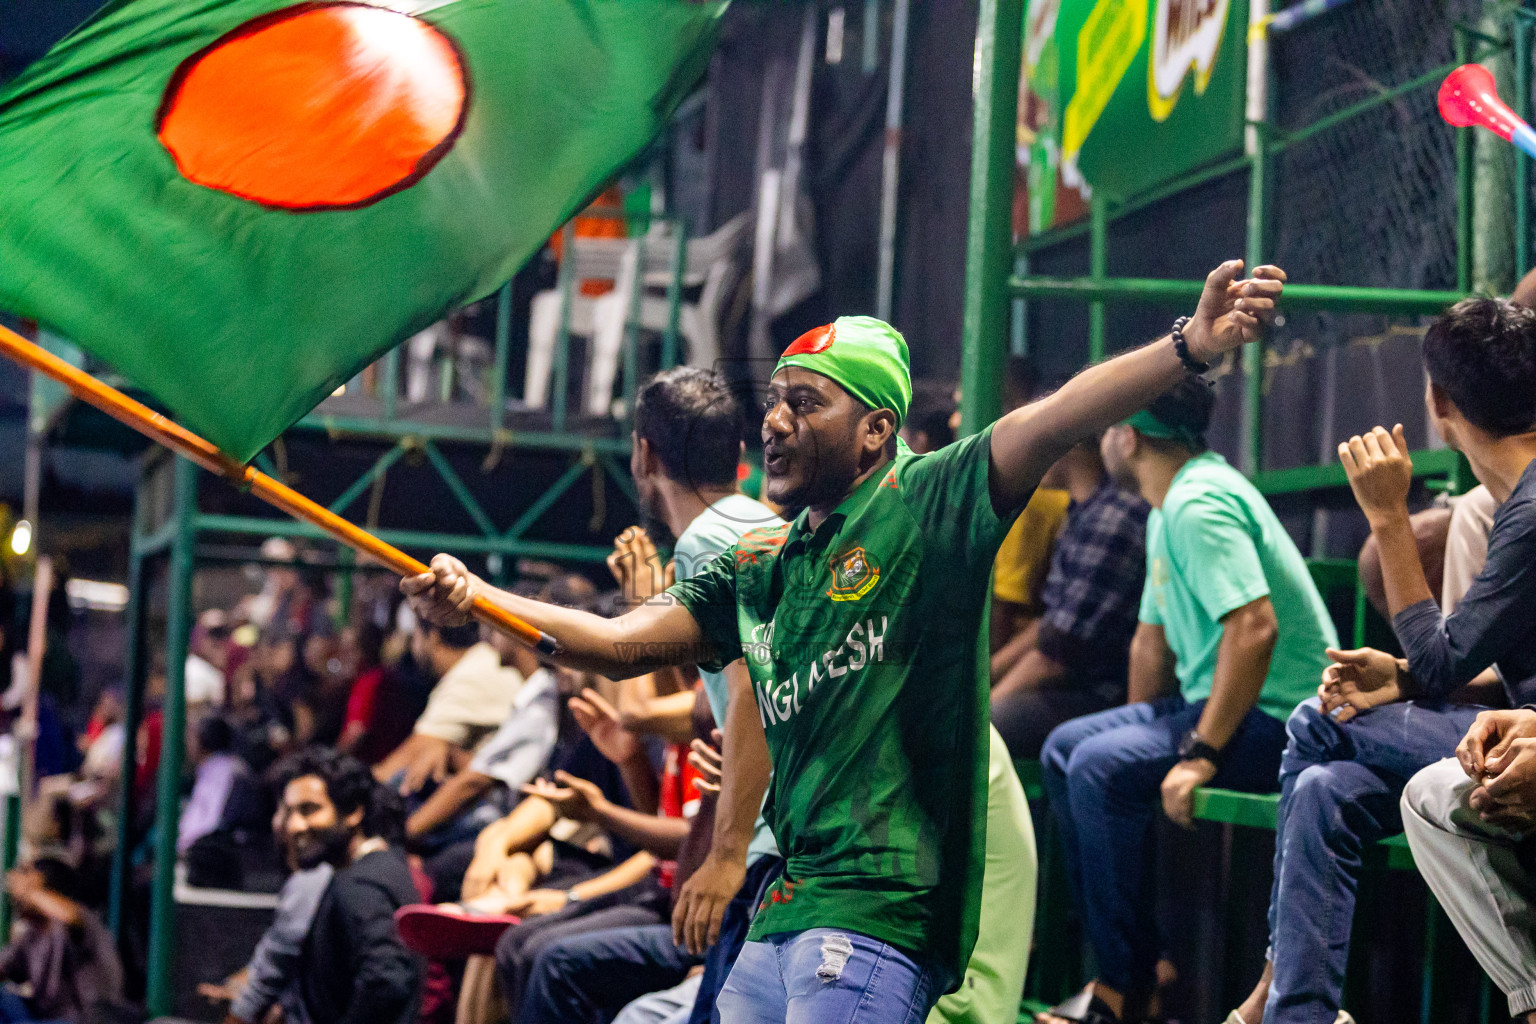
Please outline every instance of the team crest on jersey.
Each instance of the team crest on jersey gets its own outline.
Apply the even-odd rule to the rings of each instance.
[[[826,595],[834,601],[857,601],[872,590],[880,580],[880,568],[878,562],[860,545],[831,559],[832,585]]]

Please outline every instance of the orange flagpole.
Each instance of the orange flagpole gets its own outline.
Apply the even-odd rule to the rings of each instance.
[[[76,397],[200,466],[290,515],[318,527],[337,540],[403,576],[429,571],[426,565],[251,466],[241,464],[204,439],[12,331],[0,325],[0,353],[65,385]],[[557,641],[534,626],[478,595],[473,605],[474,618],[506,632],[543,653],[552,654],[559,649]]]

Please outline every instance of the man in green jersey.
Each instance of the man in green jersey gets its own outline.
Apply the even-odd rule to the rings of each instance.
[[[462,621],[481,595],[559,639],[563,663],[616,677],[688,660],[715,667],[744,657],[774,767],[766,816],[786,860],[785,872],[769,890],[720,999],[721,1020],[735,1022],[916,1021],[963,973],[976,937],[986,828],[988,645],[988,580],[997,545],[1048,467],[1075,442],[1124,418],[1210,360],[1255,338],[1281,292],[1284,273],[1270,266],[1239,282],[1240,260],[1213,270],[1194,315],[1165,338],[1085,371],[1051,396],[1009,414],[982,432],[927,456],[913,456],[895,438],[910,398],[906,343],[882,321],[850,316],[805,335],[784,353],[770,383],[764,427],[766,497],[793,513],[793,523],[746,534],[733,550],[669,590],[676,602],[649,604],[613,621],[547,606],[490,588],[448,555],[434,557],[430,572],[401,581],[431,621]],[[728,787],[733,745],[748,746],[749,715],[729,716],[724,752]]]

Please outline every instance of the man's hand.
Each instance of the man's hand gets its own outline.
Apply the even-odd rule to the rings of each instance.
[[[715,728],[712,732],[713,746],[699,739],[694,739],[691,743],[688,761],[699,773],[695,787],[703,794],[711,798],[719,798],[723,776],[723,762],[719,747],[723,744],[722,732]]]
[[[1360,712],[1402,699],[1400,680],[1401,667],[1394,656],[1371,648],[1346,651],[1327,649],[1326,654],[1335,663],[1325,668],[1318,692],[1323,712],[1334,715],[1336,721],[1344,724]]]
[[[412,759],[405,769],[399,789],[401,796],[410,796],[420,791],[428,782],[441,783],[448,777],[453,745],[446,740],[417,734]]]
[[[1339,455],[1356,500],[1374,530],[1381,522],[1394,517],[1408,518],[1407,501],[1412,480],[1413,468],[1403,426],[1398,423],[1389,434],[1384,427],[1378,426],[1364,436],[1356,435],[1338,446]]]
[[[462,625],[470,621],[475,594],[485,588],[485,584],[458,559],[450,555],[440,553],[432,558],[429,572],[402,578],[399,585],[400,591],[409,598],[416,614],[427,621],[442,626]]]
[[[1472,791],[1469,799],[1472,806],[1486,822],[1514,832],[1525,832],[1536,826],[1536,736],[1510,739],[1498,753],[1488,755],[1484,762],[1486,781]]]
[[[1502,756],[1514,740],[1536,737],[1536,710],[1522,709],[1481,711],[1457,748],[1456,756],[1466,774],[1475,781],[1481,781],[1490,773],[1486,764],[1490,757]]]
[[[505,913],[525,917],[542,916],[557,912],[565,907],[569,901],[565,891],[547,889],[533,889],[516,896],[508,897]]]
[[[608,801],[596,784],[559,769],[555,774],[557,781],[565,785],[557,786],[544,779],[536,779],[533,783],[522,786],[521,790],[525,795],[542,797],[555,808],[557,815],[581,822],[600,821],[608,807]]]
[[[1170,820],[1184,828],[1193,828],[1193,791],[1211,780],[1217,772],[1216,765],[1204,757],[1178,762],[1168,773],[1161,786],[1161,794],[1165,813]]]
[[[579,696],[572,697],[568,703],[574,718],[602,755],[615,764],[623,764],[637,755],[641,749],[639,737],[624,727],[619,711],[595,690],[587,687]]]
[[[682,888],[672,916],[674,942],[700,957],[717,941],[724,912],[741,888],[745,879],[746,869],[744,859],[721,857],[712,850]]]
[[[1243,260],[1231,260],[1220,265],[1209,274],[1195,313],[1183,333],[1193,358],[1203,362],[1210,362],[1243,344],[1257,340],[1264,325],[1273,319],[1276,299],[1281,295],[1287,275],[1278,267],[1267,265],[1256,268],[1251,279],[1239,280],[1237,276],[1244,266]]]
[[[644,527],[632,525],[614,540],[614,552],[607,557],[607,564],[626,599],[636,605],[645,603],[675,582],[675,568],[670,562],[663,566],[657,549]]]

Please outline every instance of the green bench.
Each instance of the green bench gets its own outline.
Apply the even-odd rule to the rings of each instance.
[[[1195,791],[1193,815],[1198,820],[1258,830],[1276,830],[1279,794],[1257,794],[1203,787]],[[1033,1013],[1051,1006],[1079,983],[1065,959],[1068,951],[1049,946],[1036,948],[1047,956],[1033,963],[1019,1017],[1020,1024],[1032,1023]],[[1054,837],[1046,838],[1049,821],[1036,821],[1040,855],[1036,923],[1037,935],[1042,926],[1054,930],[1070,912],[1063,902],[1069,901],[1055,851]],[[1436,985],[1433,966],[1442,928],[1439,909],[1431,898],[1426,917],[1425,954],[1426,968],[1422,977],[1421,1024],[1431,1024]],[[1415,865],[1404,835],[1398,835],[1378,842],[1368,863],[1370,867],[1398,871],[1414,870]],[[1020,759],[1013,764],[1030,802],[1045,799],[1040,762]],[[1479,1009],[1474,1018],[1486,1022],[1492,1019],[1492,990],[1486,978],[1482,980]],[[1243,876],[1260,865],[1243,863]],[[1234,880],[1246,885],[1247,879]]]
[[[1193,814],[1196,819],[1272,831],[1276,828],[1279,794],[1257,794],[1210,788],[1202,788],[1195,791]],[[1405,836],[1400,834],[1378,842],[1386,867],[1393,870],[1415,870],[1415,865]]]

